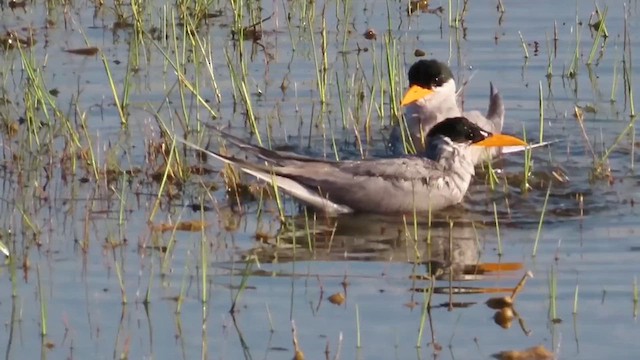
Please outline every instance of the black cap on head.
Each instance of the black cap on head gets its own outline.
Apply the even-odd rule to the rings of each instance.
[[[484,130],[464,117],[452,117],[444,120],[435,125],[429,132],[427,136],[432,137],[438,135],[448,137],[451,141],[459,143],[476,143],[485,139],[491,135],[490,133]]]
[[[434,60],[419,60],[410,67],[408,74],[410,86],[417,85],[424,88],[430,89],[441,86],[446,82],[453,78],[453,75],[450,69],[446,64],[433,59]]]

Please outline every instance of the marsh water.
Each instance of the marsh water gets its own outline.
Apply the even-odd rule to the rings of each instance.
[[[502,353],[501,357],[581,359],[640,358],[637,278],[640,273],[640,227],[635,203],[640,187],[636,161],[633,94],[638,94],[639,8],[637,1],[541,1],[524,4],[515,1],[423,2],[410,14],[408,1],[206,2],[1,2],[0,114],[2,133],[0,240],[6,249],[0,268],[0,347],[5,358],[280,359],[303,355],[308,359],[486,359],[502,352],[544,347],[536,353]],[[359,215],[330,218],[303,208],[284,195],[280,210],[271,188],[243,175],[236,189],[228,189],[230,170],[183,147],[172,148],[171,135],[183,136],[216,151],[225,143],[207,127],[218,126],[252,143],[332,159],[389,156],[385,141],[400,112],[399,98],[407,86],[406,73],[418,50],[450,64],[467,109],[487,109],[490,81],[501,91],[506,107],[505,132],[555,143],[532,152],[532,167],[525,167],[525,154],[510,154],[479,171],[463,203],[440,213],[412,218]],[[508,296],[528,270],[532,274],[511,305],[497,310],[485,304],[489,299]]]

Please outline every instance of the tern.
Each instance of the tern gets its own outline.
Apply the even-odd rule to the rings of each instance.
[[[410,140],[417,152],[423,151],[427,145],[426,135],[433,126],[447,118],[463,116],[484,130],[491,133],[502,133],[505,112],[504,103],[500,94],[494,86],[490,83],[490,94],[488,112],[484,115],[478,111],[462,112],[458,103],[455,80],[450,69],[444,62],[433,60],[419,60],[410,67],[408,74],[410,86],[403,98],[401,104],[405,109],[406,133],[410,134]],[[470,152],[470,158],[476,164],[484,160],[490,159],[502,152],[500,147],[488,149],[478,149]],[[403,131],[397,125],[392,131],[390,145],[396,151],[402,148]],[[511,148],[510,152],[523,150],[523,147]]]
[[[512,136],[487,132],[465,117],[452,117],[444,120],[432,127],[427,135],[427,148],[419,155],[409,155],[398,158],[335,161],[315,159],[286,152],[275,151],[245,143],[235,137],[219,132],[242,150],[257,157],[258,161],[252,161],[204,150],[186,140],[176,139],[221,161],[238,167],[243,171],[275,186],[305,204],[329,214],[360,213],[399,214],[426,213],[439,210],[461,202],[475,173],[474,163],[470,157],[470,149],[503,146],[526,146],[525,142]]]

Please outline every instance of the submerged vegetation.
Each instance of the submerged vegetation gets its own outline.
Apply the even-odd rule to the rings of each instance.
[[[470,358],[478,353],[504,358],[518,353],[546,359],[561,350],[572,355],[587,350],[596,358],[634,349],[602,349],[583,343],[612,337],[592,328],[610,320],[630,334],[638,312],[637,247],[630,234],[637,232],[635,202],[637,191],[634,91],[637,87],[638,2],[577,3],[575,9],[544,1],[535,15],[511,2],[427,1],[320,2],[182,1],[173,2],[23,2],[2,0],[0,43],[0,119],[2,143],[2,195],[0,243],[0,278],[5,279],[0,304],[7,331],[0,338],[7,358],[90,357],[98,352],[121,358],[163,357],[276,358],[391,358],[443,356]],[[511,155],[480,170],[464,204],[439,213],[394,219],[363,216],[333,218],[305,209],[280,192],[173,140],[178,137],[224,153],[231,152],[209,128],[217,127],[262,146],[331,160],[386,157],[390,127],[403,123],[400,102],[409,65],[422,56],[446,61],[454,70],[465,109],[483,108],[490,80],[501,90],[507,104],[506,130],[540,141],[554,141],[552,147]],[[515,289],[512,282],[530,269],[538,275],[523,288],[527,275]],[[496,327],[487,330],[484,302],[493,310]],[[523,333],[502,336],[516,319]],[[575,350],[568,346],[570,336],[561,337],[562,330],[575,332]]]

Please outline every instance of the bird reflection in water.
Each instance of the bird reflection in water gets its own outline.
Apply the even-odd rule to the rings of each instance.
[[[462,217],[468,216],[458,206],[438,212],[438,219],[432,220],[430,227],[427,219],[421,218],[416,222],[411,218],[404,218],[376,215],[345,215],[335,218],[327,218],[319,214],[289,218],[286,225],[281,228],[278,233],[268,241],[264,239],[260,246],[251,251],[263,263],[313,260],[318,261],[379,261],[406,262],[425,265],[426,274],[417,276],[418,279],[431,280],[468,281],[481,280],[492,274],[522,269],[522,263],[482,263],[481,258],[483,240],[475,223]],[[504,288],[503,292],[510,292],[512,288]],[[463,287],[455,292],[465,292]],[[478,222],[480,228],[485,226]]]

